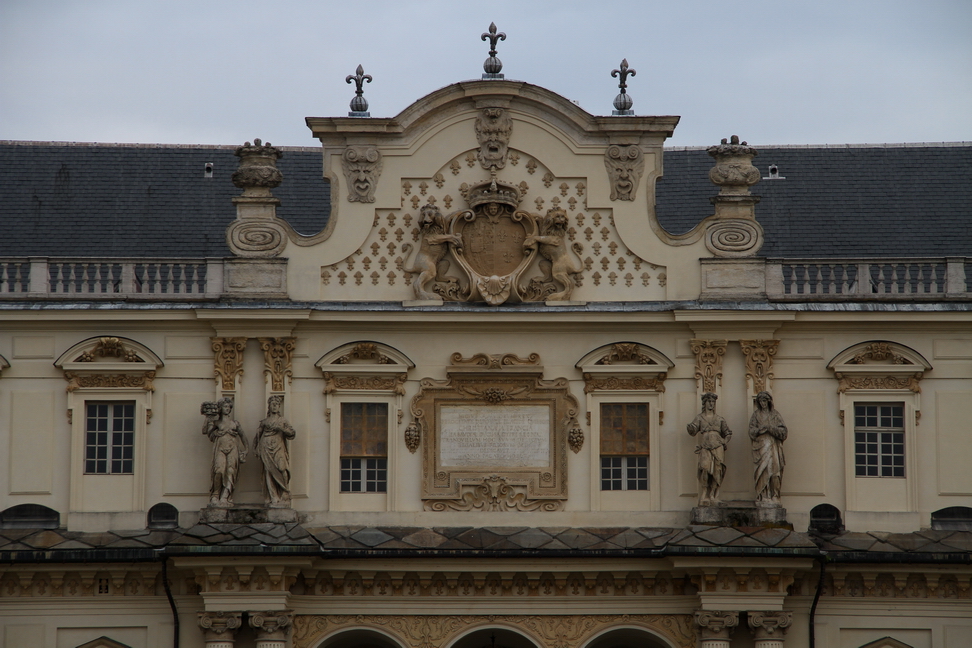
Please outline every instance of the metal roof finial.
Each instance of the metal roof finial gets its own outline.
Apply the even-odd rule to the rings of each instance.
[[[482,77],[484,79],[503,79],[504,75],[500,73],[502,69],[502,62],[496,56],[497,52],[496,47],[498,41],[506,41],[506,34],[502,32],[497,33],[497,28],[494,22],[491,22],[488,33],[483,33],[481,37],[482,41],[490,40],[490,46],[489,56],[484,63],[484,68],[485,72]]]
[[[615,108],[612,115],[635,115],[632,109],[633,101],[626,91],[627,85],[626,81],[628,76],[636,76],[636,71],[633,69],[629,69],[629,65],[625,57],[622,61],[619,69],[612,70],[611,77],[620,77],[620,81],[619,86],[620,92],[615,98],[613,104]]]
[[[371,75],[364,74],[363,66],[358,64],[355,75],[348,75],[345,82],[349,84],[353,81],[356,85],[356,91],[355,96],[350,103],[351,112],[349,112],[349,117],[370,117],[369,106],[367,101],[363,96],[363,85],[366,81],[370,83],[373,79]]]

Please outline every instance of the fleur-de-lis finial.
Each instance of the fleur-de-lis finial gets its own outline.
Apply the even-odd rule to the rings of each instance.
[[[497,52],[496,48],[497,42],[506,40],[506,34],[502,32],[497,33],[497,28],[494,22],[491,22],[488,32],[481,35],[481,40],[485,41],[488,39],[490,42],[489,58],[484,62],[484,72],[483,79],[500,79],[505,78],[500,73],[502,69],[502,63],[496,56]]]
[[[363,85],[366,81],[370,83],[373,81],[373,76],[364,73],[363,65],[358,64],[355,75],[348,75],[345,82],[349,84],[355,82],[356,86],[355,96],[350,103],[351,112],[348,116],[369,116],[368,112],[368,102],[363,96]]]
[[[614,115],[633,115],[632,107],[634,102],[626,92],[628,76],[636,76],[636,70],[630,68],[626,58],[621,61],[620,69],[614,69],[611,73],[611,77],[620,77],[619,87],[620,91],[613,102],[615,108]]]

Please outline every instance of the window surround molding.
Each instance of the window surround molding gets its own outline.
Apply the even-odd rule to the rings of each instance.
[[[850,346],[835,356],[827,365],[838,381],[839,413],[844,428],[846,511],[881,511],[913,512],[917,510],[917,452],[916,433],[921,411],[920,382],[932,366],[920,353],[904,345],[884,340],[870,340]],[[904,408],[905,478],[857,477],[855,469],[855,404],[902,403]]]
[[[634,342],[619,342],[598,347],[581,358],[574,366],[582,372],[590,436],[590,510],[661,510],[660,430],[664,415],[664,382],[674,363],[665,355],[649,346]],[[649,411],[649,491],[600,491],[600,446],[601,404],[613,402],[647,403]]]
[[[415,364],[401,352],[387,345],[370,341],[358,341],[342,345],[323,355],[314,365],[322,371],[325,383],[323,391],[325,398],[325,420],[329,427],[329,454],[328,477],[329,509],[348,511],[393,511],[399,509],[398,489],[394,486],[399,477],[400,441],[397,432],[402,424],[404,388],[408,372]],[[346,402],[386,403],[388,407],[387,474],[388,484],[387,493],[342,493],[340,489],[340,456],[341,404]]]
[[[74,512],[144,511],[147,452],[147,428],[152,415],[152,397],[156,373],[163,365],[161,358],[147,347],[131,339],[117,336],[99,336],[80,341],[59,356],[54,365],[62,371],[67,382],[68,403],[67,414],[71,430],[70,510]],[[132,474],[84,474],[86,403],[95,401],[113,402],[130,401],[135,403],[134,465]]]
[[[10,363],[1,355],[0,356],[0,375],[2,375],[2,371],[10,367]]]

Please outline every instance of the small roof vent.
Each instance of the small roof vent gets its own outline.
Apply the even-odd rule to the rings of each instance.
[[[212,162],[208,162],[204,164],[204,178],[213,178],[214,166]]]
[[[768,175],[763,177],[762,180],[782,180],[786,179],[785,176],[780,175],[779,165],[775,164],[771,164],[768,169]]]

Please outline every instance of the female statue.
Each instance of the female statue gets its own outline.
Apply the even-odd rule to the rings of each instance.
[[[696,451],[698,458],[699,506],[712,506],[720,503],[719,492],[726,471],[725,451],[732,434],[724,418],[715,413],[715,402],[718,397],[715,393],[709,392],[702,395],[703,409],[687,427],[688,433],[695,438],[698,434]]]
[[[209,402],[202,404],[202,412],[206,417],[202,431],[213,443],[212,477],[210,495],[210,506],[229,507],[233,505],[232,497],[235,486],[240,464],[245,461],[248,448],[245,436],[239,423],[232,418],[233,400],[227,396],[215,403]]]
[[[263,464],[263,483],[264,495],[267,506],[273,508],[288,508],[291,502],[290,483],[291,476],[288,440],[295,438],[295,430],[280,413],[283,397],[275,394],[268,399],[268,410],[267,417],[261,421],[254,442],[254,447]]]
[[[782,445],[787,437],[787,429],[781,415],[774,409],[772,395],[763,390],[756,397],[756,408],[749,422],[749,435],[752,442],[753,459],[755,466],[754,474],[757,506],[768,507],[780,507],[781,481],[785,463]]]

